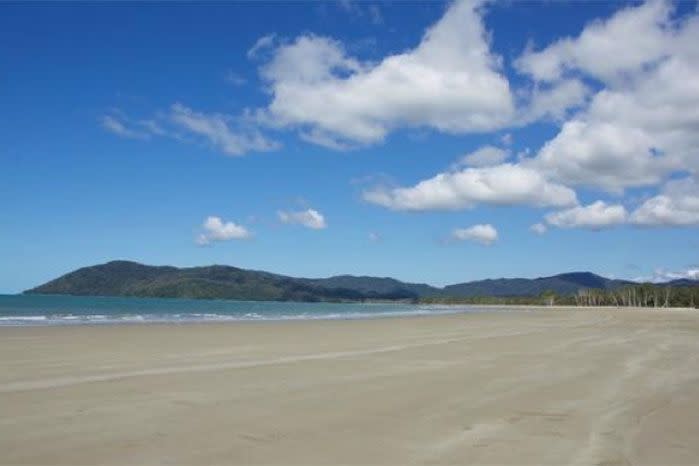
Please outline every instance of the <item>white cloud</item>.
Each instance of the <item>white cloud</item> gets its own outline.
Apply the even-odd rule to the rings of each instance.
[[[641,226],[688,226],[699,225],[699,184],[691,177],[667,182],[660,193],[646,200],[637,208],[630,213],[620,204],[608,204],[602,201],[598,201],[586,206],[577,206],[570,209],[549,214],[545,217],[548,224],[563,228],[587,228],[596,230],[626,223]]]
[[[537,84],[526,97],[525,103],[519,110],[520,115],[519,120],[519,124],[525,124],[542,119],[548,119],[559,120],[565,117],[569,111],[582,105],[589,96],[590,90],[583,82],[578,79],[568,79],[552,84]]]
[[[519,70],[543,81],[554,81],[562,78],[569,70],[582,70],[593,76],[606,81],[612,81],[622,78],[624,74],[638,72],[646,65],[661,58],[666,52],[665,46],[665,31],[668,26],[670,9],[668,3],[661,1],[650,1],[640,6],[624,8],[605,21],[595,21],[588,25],[577,38],[564,38],[540,51],[527,50],[515,63]]]
[[[100,118],[101,126],[108,131],[121,137],[131,139],[146,139],[150,136],[142,131],[127,127],[125,122],[114,116],[107,115]]]
[[[231,129],[232,118],[217,113],[209,114],[197,112],[181,104],[177,103],[171,107],[170,118],[173,123],[193,134],[201,136],[215,148],[228,155],[238,156],[250,151],[268,151],[280,148],[278,143],[268,140],[257,130],[252,128]]]
[[[114,115],[103,116],[100,121],[103,127],[109,131],[122,137],[138,139],[149,139],[153,137],[171,138],[180,142],[194,142],[195,138],[187,136],[193,136],[206,142],[213,148],[227,155],[239,156],[252,151],[270,151],[278,149],[282,146],[277,142],[269,139],[247,120],[245,116],[236,118],[218,113],[204,113],[195,111],[186,106],[179,103],[174,103],[167,112],[157,112],[150,118],[137,120],[128,117],[121,111],[114,111]]]
[[[586,186],[622,195],[627,188],[660,186],[671,176],[699,177],[699,47],[699,17],[694,11],[678,19],[667,2],[657,1],[621,9],[606,20],[592,21],[578,36],[562,38],[543,48],[528,47],[514,66],[532,80],[516,90],[518,108],[499,57],[491,51],[480,2],[457,1],[449,6],[441,19],[429,28],[415,47],[372,62],[355,57],[336,40],[307,33],[287,42],[271,34],[262,37],[248,50],[248,56],[260,61],[259,73],[271,98],[268,106],[234,117],[219,113],[201,113],[177,103],[168,112],[149,120],[130,120],[117,113],[101,119],[103,127],[117,135],[134,138],[196,136],[223,153],[236,156],[251,151],[274,150],[280,146],[259,131],[263,126],[297,131],[300,139],[338,151],[382,141],[392,130],[403,128],[459,134],[500,130],[546,118],[562,122],[558,134],[542,146],[534,157],[520,151],[518,163],[504,163],[510,153],[493,147],[480,149],[449,170],[411,186],[373,189],[364,193],[365,200],[397,210],[460,209],[482,204],[569,207],[577,203],[574,187]],[[626,221],[641,225],[698,225],[694,194],[670,194],[664,190],[644,202]],[[370,15],[370,5],[347,2],[344,6]],[[504,146],[512,143],[509,132],[502,139]]]
[[[332,39],[310,35],[302,35],[289,44],[279,46],[274,52],[273,58],[261,67],[261,75],[267,81],[272,97],[271,104],[259,115],[261,121],[281,127],[297,128],[344,143],[367,144],[382,141],[388,132],[397,127],[428,127],[449,133],[462,133],[488,131],[503,127],[513,118],[514,107],[508,81],[500,72],[500,59],[491,53],[478,8],[471,2],[462,1],[453,4],[436,24],[429,28],[416,48],[386,57],[378,63],[362,62],[348,55],[340,43]]]
[[[386,189],[378,188],[364,192],[363,196],[366,201],[396,210],[422,210],[470,208],[480,203],[499,205],[512,205],[523,204],[537,206],[548,206],[563,207],[577,204],[576,193],[565,186],[547,181],[541,174],[534,170],[516,164],[503,164],[495,166],[480,168],[468,168],[455,172],[441,173],[432,178],[420,182],[412,187]]]
[[[671,20],[671,9],[666,2],[654,1],[646,4],[621,10],[607,20],[595,22],[585,28],[579,37],[562,39],[538,52],[528,51],[518,62],[519,68],[539,80],[556,82],[573,74],[579,74],[598,81],[602,88],[591,100],[589,106],[565,123],[557,136],[544,145],[531,166],[556,180],[571,185],[584,185],[619,193],[630,187],[658,185],[673,171],[696,173],[699,169],[699,88],[696,78],[699,74],[699,17],[694,13],[680,20]]]
[[[625,223],[628,216],[626,209],[620,205],[609,205],[602,201],[597,201],[586,206],[578,206],[565,210],[546,215],[545,219],[548,224],[562,228],[585,228],[595,230],[606,228]]]
[[[497,230],[491,224],[477,224],[468,228],[452,230],[452,239],[462,241],[467,240],[476,242],[488,246],[492,245],[498,238]]]
[[[278,217],[281,222],[287,224],[298,224],[313,229],[323,229],[327,227],[327,224],[324,217],[321,213],[314,209],[310,208],[302,211],[278,211]]]
[[[674,180],[667,183],[659,194],[647,200],[632,213],[630,222],[645,226],[682,226],[699,225],[699,184],[690,178],[679,180]]]
[[[509,151],[499,148],[491,146],[484,146],[462,157],[460,161],[455,166],[456,168],[465,166],[478,167],[482,167],[498,165],[504,162],[509,156]]]
[[[513,141],[513,137],[511,133],[506,133],[502,135],[500,139],[501,143],[506,146],[510,146],[511,145]]]
[[[652,150],[652,141],[643,130],[621,124],[599,121],[572,120],[565,123],[557,136],[552,140],[546,143],[532,162],[531,166],[566,184],[594,186],[613,192],[620,192],[629,187],[654,185],[660,182],[668,170],[666,162],[662,159],[655,156]]]
[[[545,224],[541,223],[537,223],[530,226],[530,231],[531,231],[536,234],[541,235],[545,234],[547,232],[547,228]]]
[[[253,235],[244,227],[231,222],[224,222],[220,217],[214,216],[209,216],[202,225],[203,231],[196,239],[197,244],[202,245],[207,245],[213,242],[220,241],[227,241],[235,239],[248,239]]]
[[[661,283],[676,280],[688,279],[689,280],[699,280],[699,267],[691,267],[686,269],[677,271],[671,271],[661,268],[654,270],[653,275],[649,277],[636,277],[633,281],[642,282],[648,282]]]

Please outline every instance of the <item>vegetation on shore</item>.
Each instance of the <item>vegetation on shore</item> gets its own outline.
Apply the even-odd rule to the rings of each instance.
[[[699,282],[655,285],[608,279],[588,272],[569,273],[533,279],[489,279],[450,285],[440,288],[424,284],[408,283],[389,278],[343,275],[320,279],[298,278],[219,265],[204,267],[179,268],[168,266],[150,266],[128,261],[115,261],[104,264],[82,268],[25,292],[29,294],[61,294],[91,296],[117,296],[288,301],[395,301],[423,303],[466,304],[531,304],[644,306],[657,307],[680,306],[692,307],[699,302]]]
[[[627,285],[614,289],[601,289],[583,288],[572,294],[559,294],[551,289],[537,296],[518,296],[504,297],[482,296],[465,297],[451,296],[428,296],[420,298],[419,302],[427,304],[470,304],[493,305],[547,305],[582,306],[642,307],[665,308],[671,307],[692,308],[699,308],[699,283],[689,283],[680,285],[641,283],[643,284]]]

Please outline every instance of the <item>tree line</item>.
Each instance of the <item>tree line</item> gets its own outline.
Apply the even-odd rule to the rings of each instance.
[[[695,308],[699,307],[699,286],[673,286],[662,284],[655,284],[645,283],[643,284],[625,286],[613,289],[580,289],[577,293],[565,295],[559,294],[552,290],[545,291],[537,296],[521,296],[503,297],[485,296],[463,297],[433,296],[420,298],[419,302],[427,304],[443,304],[522,305],[565,305],[586,307],[599,306],[626,307],[641,307],[664,308],[676,307]]]
[[[699,303],[699,286],[683,286],[675,287],[668,285],[660,285],[646,283],[638,285],[628,286],[610,290],[598,290],[588,289],[580,290],[573,296],[576,306],[605,306],[628,307],[652,307],[656,308],[679,307],[685,307],[696,308]]]

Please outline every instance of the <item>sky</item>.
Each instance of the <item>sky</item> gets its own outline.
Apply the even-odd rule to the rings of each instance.
[[[586,270],[610,277],[655,280],[699,276],[699,16],[696,2],[369,2],[60,3],[2,3],[0,11],[0,293],[17,293],[80,267],[117,259],[181,266],[220,264],[306,277],[348,274],[383,276],[438,285],[497,277],[534,277]]]

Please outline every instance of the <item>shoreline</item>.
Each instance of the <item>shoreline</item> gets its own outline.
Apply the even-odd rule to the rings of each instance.
[[[588,312],[592,311],[633,312],[686,312],[697,311],[697,308],[681,307],[640,307],[608,306],[538,305],[462,304],[415,304],[411,306],[395,303],[396,307],[403,306],[407,308],[424,308],[424,311],[373,312],[319,315],[296,314],[264,316],[253,313],[243,316],[232,314],[193,313],[130,314],[116,315],[103,314],[91,315],[55,314],[33,315],[12,315],[0,316],[0,328],[41,327],[125,326],[146,325],[174,325],[211,324],[272,323],[327,321],[372,321],[388,319],[424,318],[466,314],[491,313],[520,311],[525,312],[566,312],[577,311]],[[373,303],[363,303],[357,305],[372,308]],[[324,303],[303,303],[320,305]]]
[[[263,316],[250,317],[221,314],[197,314],[193,315],[171,314],[160,314],[152,316],[147,314],[130,314],[123,316],[97,315],[97,320],[91,315],[62,315],[58,314],[34,315],[0,316],[0,329],[6,329],[29,327],[93,327],[116,326],[162,325],[186,326],[191,325],[214,324],[228,325],[256,323],[268,324],[273,323],[312,322],[316,321],[323,322],[372,321],[400,319],[427,318],[468,314],[481,314],[500,313],[520,311],[524,313],[537,312],[593,312],[597,311],[658,313],[667,312],[688,312],[697,311],[697,308],[681,307],[634,307],[554,305],[502,305],[490,304],[486,305],[460,304],[417,304],[416,307],[433,308],[420,312],[407,311],[401,312],[384,312],[356,314],[335,314],[308,316],[309,315]]]

